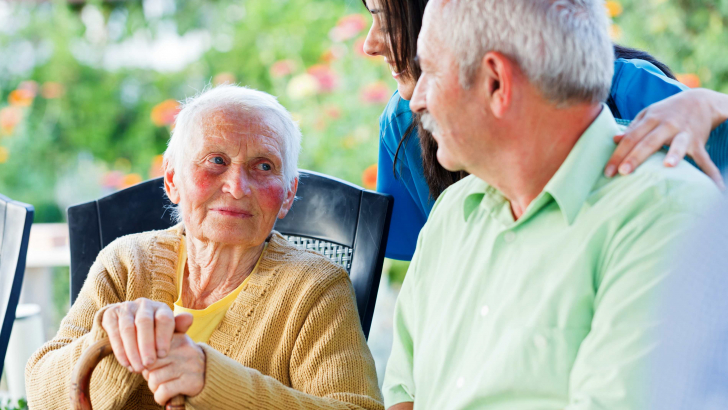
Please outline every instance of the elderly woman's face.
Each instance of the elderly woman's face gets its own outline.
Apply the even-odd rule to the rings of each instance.
[[[172,201],[179,204],[188,234],[200,239],[232,245],[256,246],[264,242],[278,217],[283,218],[289,210],[295,196],[297,181],[287,190],[283,170],[282,145],[277,136],[265,126],[265,122],[255,117],[229,109],[221,109],[208,114],[199,134],[191,136],[179,170],[168,170],[165,179],[173,182],[167,187]]]

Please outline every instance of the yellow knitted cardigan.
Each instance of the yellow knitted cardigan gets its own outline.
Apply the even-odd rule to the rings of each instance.
[[[373,361],[360,326],[353,288],[345,271],[319,254],[294,248],[279,234],[274,232],[258,267],[209,340],[209,344],[200,344],[206,355],[205,386],[199,395],[187,399],[186,408],[198,409],[384,409]],[[100,322],[106,305],[144,297],[165,303],[172,308],[176,295],[176,266],[183,227],[179,225],[169,229],[132,235],[118,239],[102,250],[92,267],[78,298],[63,321],[56,336],[32,356],[26,367],[26,383],[30,409],[70,409],[70,375],[77,360],[88,346],[106,336]],[[91,378],[91,396],[94,409],[160,409],[142,376],[130,372],[119,364],[112,355],[101,362]]]

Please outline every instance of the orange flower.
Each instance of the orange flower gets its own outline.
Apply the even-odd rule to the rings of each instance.
[[[33,91],[26,89],[16,89],[9,94],[8,101],[10,105],[17,107],[29,107],[33,102],[35,95]]]
[[[164,175],[163,160],[163,155],[160,154],[155,156],[150,167],[149,174],[150,178],[156,178],[160,177]]]
[[[609,35],[612,41],[617,41],[621,39],[623,33],[622,29],[619,25],[615,24],[611,24],[609,28],[608,29]]]
[[[383,82],[378,82],[372,83],[362,88],[361,95],[361,100],[368,104],[383,104],[387,102],[390,98],[391,92],[387,85]]]
[[[363,186],[368,189],[372,190],[376,189],[377,177],[377,164],[372,164],[363,171],[362,178]]]
[[[8,149],[2,146],[0,146],[0,164],[5,163],[9,157],[9,154]]]
[[[292,74],[294,72],[296,65],[294,61],[290,60],[281,60],[274,63],[269,70],[271,77],[276,78],[284,77],[284,76]]]
[[[605,6],[607,9],[609,16],[612,18],[616,17],[622,14],[623,10],[623,6],[618,1],[608,0],[610,1],[606,1]]]
[[[333,41],[338,42],[345,41],[355,37],[367,26],[367,20],[362,14],[351,14],[341,18],[335,27],[329,32],[329,36]]]
[[[318,87],[320,92],[330,92],[334,90],[338,87],[338,77],[336,73],[329,67],[325,65],[313,65],[306,71],[318,81]]]
[[[49,99],[56,99],[62,97],[65,92],[65,88],[62,84],[55,82],[47,82],[42,85],[41,94],[44,98]]]
[[[122,178],[121,183],[119,187],[121,189],[129,187],[137,184],[142,182],[143,181],[142,177],[139,174],[133,173],[126,175]]]
[[[678,81],[691,88],[700,88],[701,84],[700,78],[696,74],[690,73],[683,74],[675,74]]]
[[[14,131],[16,127],[22,119],[22,112],[19,108],[12,106],[8,106],[0,110],[0,135],[11,135]]]
[[[156,105],[152,110],[151,115],[151,119],[154,124],[158,126],[171,125],[173,124],[176,116],[180,111],[180,107],[178,102],[172,99],[168,99]]]

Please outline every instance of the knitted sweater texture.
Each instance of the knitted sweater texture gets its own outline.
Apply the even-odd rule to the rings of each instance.
[[[296,249],[279,234],[274,232],[256,270],[206,344],[200,344],[206,355],[205,386],[199,395],[187,398],[186,409],[384,409],[373,362],[360,326],[354,293],[346,271],[319,254]],[[144,297],[165,303],[171,308],[176,297],[176,266],[183,227],[179,225],[166,230],[146,232],[119,238],[100,252],[77,299],[64,319],[56,336],[32,356],[26,368],[26,384],[30,409],[70,409],[70,376],[76,362],[86,348],[107,335],[100,324],[107,305]],[[91,379],[91,399],[95,409],[160,409],[142,376],[130,372],[119,364],[113,356],[104,359],[97,367]]]

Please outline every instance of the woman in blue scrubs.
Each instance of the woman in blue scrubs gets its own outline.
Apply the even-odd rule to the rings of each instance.
[[[427,0],[363,0],[374,21],[364,44],[364,51],[371,56],[382,56],[391,68],[398,87],[380,118],[380,143],[377,190],[392,195],[395,199],[386,256],[393,259],[411,260],[419,233],[427,218],[435,200],[445,188],[464,177],[463,173],[446,171],[436,160],[437,144],[429,133],[419,126],[419,119],[409,110],[409,103],[420,71],[415,62],[417,38]],[[618,145],[605,170],[605,175],[627,174],[665,145],[670,145],[665,166],[674,166],[688,154],[723,189],[723,182],[717,166],[728,164],[728,96],[705,89],[689,90],[675,79],[669,68],[644,52],[615,45],[615,63],[612,87],[607,103],[615,118],[633,121],[623,136],[614,137]]]

